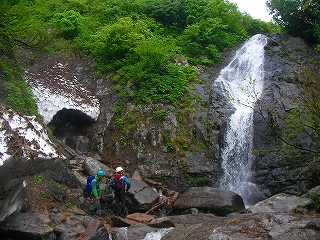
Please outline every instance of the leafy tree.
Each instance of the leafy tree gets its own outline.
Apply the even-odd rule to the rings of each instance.
[[[33,18],[28,14],[33,14],[40,9],[36,8],[32,9],[33,1],[13,0],[1,0],[0,19],[0,80],[1,100],[8,106],[15,110],[28,114],[37,114],[37,108],[31,91],[28,87],[16,65],[16,58],[14,52],[17,47],[32,48],[42,47],[44,42],[48,39],[46,32],[43,27],[42,22],[38,19]],[[30,29],[29,25],[35,27]]]
[[[129,17],[124,17],[126,18],[121,18],[113,24],[102,27],[89,41],[88,50],[92,52],[95,57],[99,60],[99,67],[102,72],[106,70],[115,70],[121,68],[125,63],[125,58],[130,51],[140,42],[153,35],[142,20],[134,20]]]
[[[238,42],[241,38],[235,34],[228,32],[228,26],[223,23],[222,19],[218,18],[207,18],[207,19],[191,25],[187,27],[183,34],[179,39],[181,45],[184,52],[188,54],[189,57],[195,58],[202,57],[200,63],[196,59],[194,63],[211,64],[219,60],[219,53],[229,48]]]
[[[319,42],[320,38],[319,31],[320,33],[319,22],[320,19],[319,14],[319,10],[320,8],[319,1],[315,0],[267,0],[267,5],[275,21],[284,28],[287,32],[293,36],[297,36],[305,39],[310,42],[314,43]]]
[[[285,154],[287,158],[290,157],[294,158],[301,157],[303,153],[304,159],[308,158],[315,161],[320,157],[320,103],[319,95],[320,93],[320,78],[318,74],[320,66],[312,65],[311,64],[304,67],[298,74],[298,85],[300,88],[300,93],[295,96],[286,96],[291,98],[296,105],[295,108],[291,109],[283,119],[285,124],[283,129],[279,129],[275,126],[272,126],[275,134],[282,143],[284,143],[281,152]],[[308,140],[304,142],[297,142],[297,136]]]
[[[58,36],[60,36],[66,39],[73,39],[79,35],[84,28],[84,19],[79,12],[77,12],[73,10],[69,10],[62,13],[58,13],[54,15],[52,21],[58,32]]]
[[[250,15],[244,14],[243,19],[243,23],[247,32],[251,37],[251,35],[260,34],[265,34],[273,32],[281,32],[281,31],[280,27],[276,24],[272,23],[271,22],[267,23],[259,19],[253,19]]]
[[[179,47],[175,46],[173,41],[169,39],[162,39],[158,37],[151,37],[139,43],[127,57],[127,64],[120,69],[119,68],[118,74],[114,79],[123,85],[130,84],[132,92],[130,96],[132,98],[139,102],[149,103],[154,102],[159,102],[170,103],[176,105],[187,89],[187,84],[194,79],[196,72],[195,70],[191,71],[190,67],[179,67],[170,62],[170,59],[173,59],[179,51]],[[124,96],[128,97],[129,93],[128,91]],[[118,88],[119,90],[126,89],[124,88]]]
[[[8,53],[13,50],[16,46],[20,46],[32,48],[44,46],[47,42],[49,38],[47,31],[42,21],[34,16],[38,16],[39,10],[41,13],[41,5],[35,5],[34,1],[22,0],[2,0],[0,4],[1,4],[0,15],[0,51]]]
[[[159,22],[168,27],[175,27],[180,30],[185,28],[186,26],[186,22],[187,16],[185,11],[186,2],[188,2],[189,1],[181,0],[147,0],[142,6],[143,12],[145,13],[150,17],[154,18],[155,19]]]
[[[317,154],[320,155],[320,100],[319,96],[320,92],[320,75],[318,74],[320,69],[318,61],[317,63],[308,65],[303,68],[298,74],[299,80],[299,84],[301,88],[301,95],[297,99],[300,104],[296,111],[297,115],[301,121],[300,122],[300,126],[304,129],[306,133],[312,132],[312,134],[309,134],[312,139],[317,146]]]
[[[15,110],[28,114],[37,114],[37,107],[33,98],[33,95],[30,89],[20,75],[20,73],[17,68],[4,62],[0,62],[0,72],[1,80],[3,80],[2,86],[1,88],[3,96],[1,97],[4,102],[8,106]]]
[[[310,11],[311,18],[306,18],[306,21],[311,25],[314,27],[313,32],[313,36],[317,39],[317,43],[320,43],[320,5],[319,1],[315,0],[307,0],[303,6],[303,10],[306,11]],[[316,50],[320,52],[320,44],[317,45]]]

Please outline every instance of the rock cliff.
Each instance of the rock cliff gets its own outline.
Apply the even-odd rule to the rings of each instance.
[[[213,69],[197,69],[204,82],[189,86],[194,97],[188,110],[164,104],[157,104],[148,106],[134,105],[128,101],[122,117],[130,120],[124,126],[114,115],[113,108],[117,102],[117,97],[112,92],[112,84],[110,75],[97,79],[91,72],[93,64],[80,59],[63,58],[47,59],[31,64],[25,60],[24,70],[44,118],[44,123],[51,127],[57,139],[52,145],[51,153],[44,156],[41,155],[42,144],[30,147],[41,138],[35,137],[27,141],[23,140],[35,155],[28,155],[29,159],[14,159],[9,156],[11,151],[2,150],[2,164],[0,168],[1,220],[20,208],[25,194],[23,181],[27,178],[41,172],[61,160],[71,160],[70,164],[74,175],[64,182],[58,176],[63,170],[51,169],[48,178],[65,184],[71,188],[78,189],[83,183],[83,178],[76,171],[84,168],[86,174],[93,173],[99,164],[86,168],[87,156],[97,158],[105,168],[110,178],[112,169],[119,165],[125,168],[130,177],[137,170],[144,179],[148,178],[161,182],[177,192],[183,192],[192,187],[206,187],[217,188],[222,171],[220,164],[220,150],[224,145],[224,136],[227,119],[234,110],[219,88],[212,89],[211,87],[223,65],[233,56],[234,51],[226,52],[221,64]],[[252,182],[257,183],[265,199],[279,192],[296,194],[298,174],[312,161],[306,152],[301,152],[302,157],[290,164],[290,158],[285,156],[279,157],[278,146],[275,135],[266,120],[274,119],[280,128],[283,123],[279,117],[294,107],[289,96],[300,94],[296,84],[296,73],[309,61],[319,60],[319,55],[301,40],[284,35],[273,35],[268,37],[265,60],[265,87],[257,105],[254,117],[254,159],[252,169],[253,173]],[[314,148],[312,141],[305,136],[300,136],[296,142],[309,148]],[[10,126],[3,113],[2,118],[3,128]],[[29,120],[26,128],[36,129],[36,125]],[[147,206],[140,206],[144,212],[156,199],[151,199]],[[17,151],[22,151],[18,145],[10,145]],[[56,188],[52,186],[48,188],[53,192]],[[64,149],[59,151],[61,143]],[[299,189],[301,194],[307,191]],[[8,204],[13,206],[8,211]],[[44,143],[46,147],[52,143]],[[275,117],[274,112],[280,113]],[[65,199],[64,194],[61,199]]]

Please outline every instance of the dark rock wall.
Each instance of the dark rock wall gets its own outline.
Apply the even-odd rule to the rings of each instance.
[[[302,156],[299,158],[294,158],[288,154],[284,154],[282,150],[286,145],[280,140],[281,136],[277,135],[272,129],[270,125],[276,126],[276,130],[282,129],[285,125],[283,119],[296,104],[293,99],[300,94],[297,84],[297,77],[296,73],[307,63],[315,59],[319,59],[320,55],[314,51],[312,47],[308,45],[298,38],[294,38],[287,35],[273,35],[269,37],[268,45],[265,48],[265,62],[264,66],[265,72],[265,88],[259,100],[255,110],[254,121],[254,143],[255,155],[253,170],[255,173],[254,181],[259,185],[267,197],[280,192],[295,194],[298,174],[311,160],[307,152],[297,151]],[[296,144],[302,146],[309,148],[313,148],[311,139],[305,135],[301,135],[296,138]]]

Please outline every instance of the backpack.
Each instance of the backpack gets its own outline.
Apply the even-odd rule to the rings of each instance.
[[[95,175],[91,175],[87,177],[87,180],[86,191],[90,197],[90,195],[92,190],[91,183],[94,178],[95,178]]]
[[[111,187],[115,192],[119,192],[123,189],[122,186],[122,176],[119,174],[115,174],[114,177],[113,185]]]

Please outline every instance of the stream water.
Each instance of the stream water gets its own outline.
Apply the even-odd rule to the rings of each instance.
[[[230,117],[227,124],[227,129],[225,133],[225,144],[221,152],[222,167],[225,172],[220,181],[220,188],[238,193],[243,199],[246,206],[253,205],[256,201],[256,196],[260,195],[258,187],[251,181],[251,166],[253,154],[252,155],[253,129],[253,108],[263,89],[264,67],[263,69],[264,55],[264,47],[267,42],[267,37],[259,34],[254,36],[247,40],[237,52],[229,64],[220,72],[218,77],[215,82],[223,85],[226,90],[225,94],[229,98],[231,103],[236,110]]]

